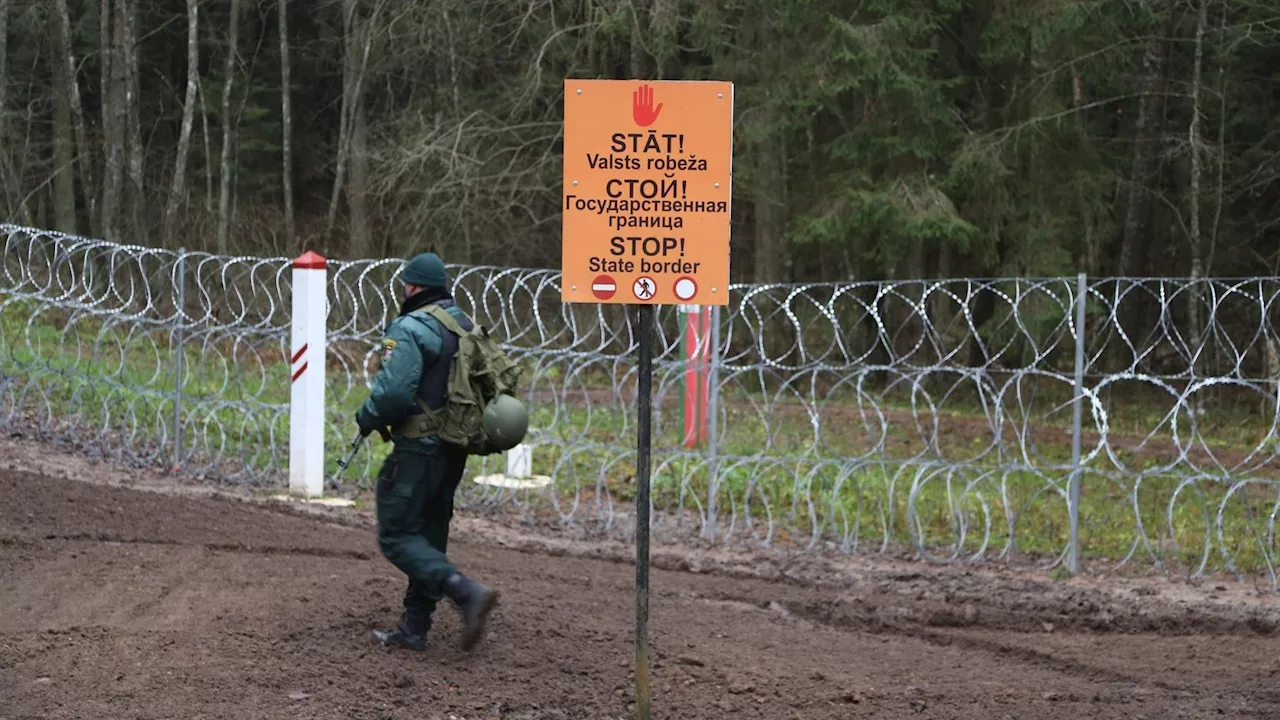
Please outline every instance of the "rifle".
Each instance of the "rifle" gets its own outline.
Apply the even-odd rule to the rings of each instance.
[[[346,456],[339,460],[337,468],[331,480],[336,485],[340,476],[347,468],[354,459],[362,444],[365,436],[358,432],[350,445],[350,449]]]

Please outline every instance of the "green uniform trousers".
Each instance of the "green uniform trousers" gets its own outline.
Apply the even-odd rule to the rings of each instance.
[[[379,546],[384,556],[408,577],[408,588],[404,597],[404,607],[407,613],[417,615],[428,623],[442,595],[443,582],[457,571],[446,555],[450,522],[453,515],[455,493],[462,479],[467,460],[466,451],[447,445],[438,445],[429,451],[395,449],[385,460],[378,477],[376,495]]]

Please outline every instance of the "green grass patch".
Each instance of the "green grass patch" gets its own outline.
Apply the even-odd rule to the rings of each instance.
[[[1065,549],[1068,537],[1069,389],[1047,381],[1005,408],[1003,425],[991,428],[990,398],[935,381],[926,394],[903,387],[860,392],[834,384],[820,404],[743,374],[726,373],[714,453],[707,443],[684,449],[678,390],[666,386],[655,410],[653,499],[661,511],[702,513],[713,496],[721,529],[803,546],[814,538],[855,552],[918,544],[937,559],[1027,557],[1051,561]],[[174,329],[0,297],[0,417],[94,440],[164,466],[171,465],[178,366]],[[1267,467],[1205,477],[1159,470],[1180,455],[1167,441],[1163,447],[1116,443],[1121,469],[1103,452],[1083,467],[1080,516],[1083,557],[1253,573],[1269,571],[1276,547],[1269,525],[1278,497]],[[279,485],[287,469],[289,372],[280,335],[213,333],[187,328],[182,349],[182,444],[187,472]],[[536,474],[550,475],[563,512],[593,513],[597,503],[630,504],[634,499],[635,412],[630,407],[633,378],[617,383],[599,367],[570,373],[557,364],[538,370],[534,391],[548,397],[531,405]],[[361,378],[362,347],[332,352],[327,391],[326,471],[333,476],[355,433],[354,414],[366,395]],[[1212,451],[1246,453],[1258,447],[1258,409],[1246,402],[1223,402],[1197,417],[1201,439]],[[1108,409],[1111,437],[1145,434],[1169,421],[1170,411],[1156,401],[1116,400]],[[391,447],[373,438],[344,475],[344,482],[366,487]],[[471,473],[499,471],[501,456],[472,462]]]

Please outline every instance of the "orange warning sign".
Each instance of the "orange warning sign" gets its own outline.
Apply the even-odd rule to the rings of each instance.
[[[733,99],[732,82],[702,81],[565,80],[562,269],[562,301],[592,303],[728,305]],[[600,292],[600,277],[608,276],[609,291]]]

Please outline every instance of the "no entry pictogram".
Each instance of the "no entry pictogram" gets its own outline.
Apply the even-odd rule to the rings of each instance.
[[[700,304],[727,305],[728,298],[733,106],[733,83],[702,81],[565,80],[562,269],[562,300],[566,302],[681,304],[696,300]],[[620,287],[632,287],[633,293],[599,293],[596,280],[606,274]],[[652,285],[651,292],[638,287],[637,281],[644,276]]]
[[[617,288],[616,282],[612,276],[608,275],[599,275],[593,280],[591,288],[593,294],[597,299],[604,300],[609,300],[615,295]]]

